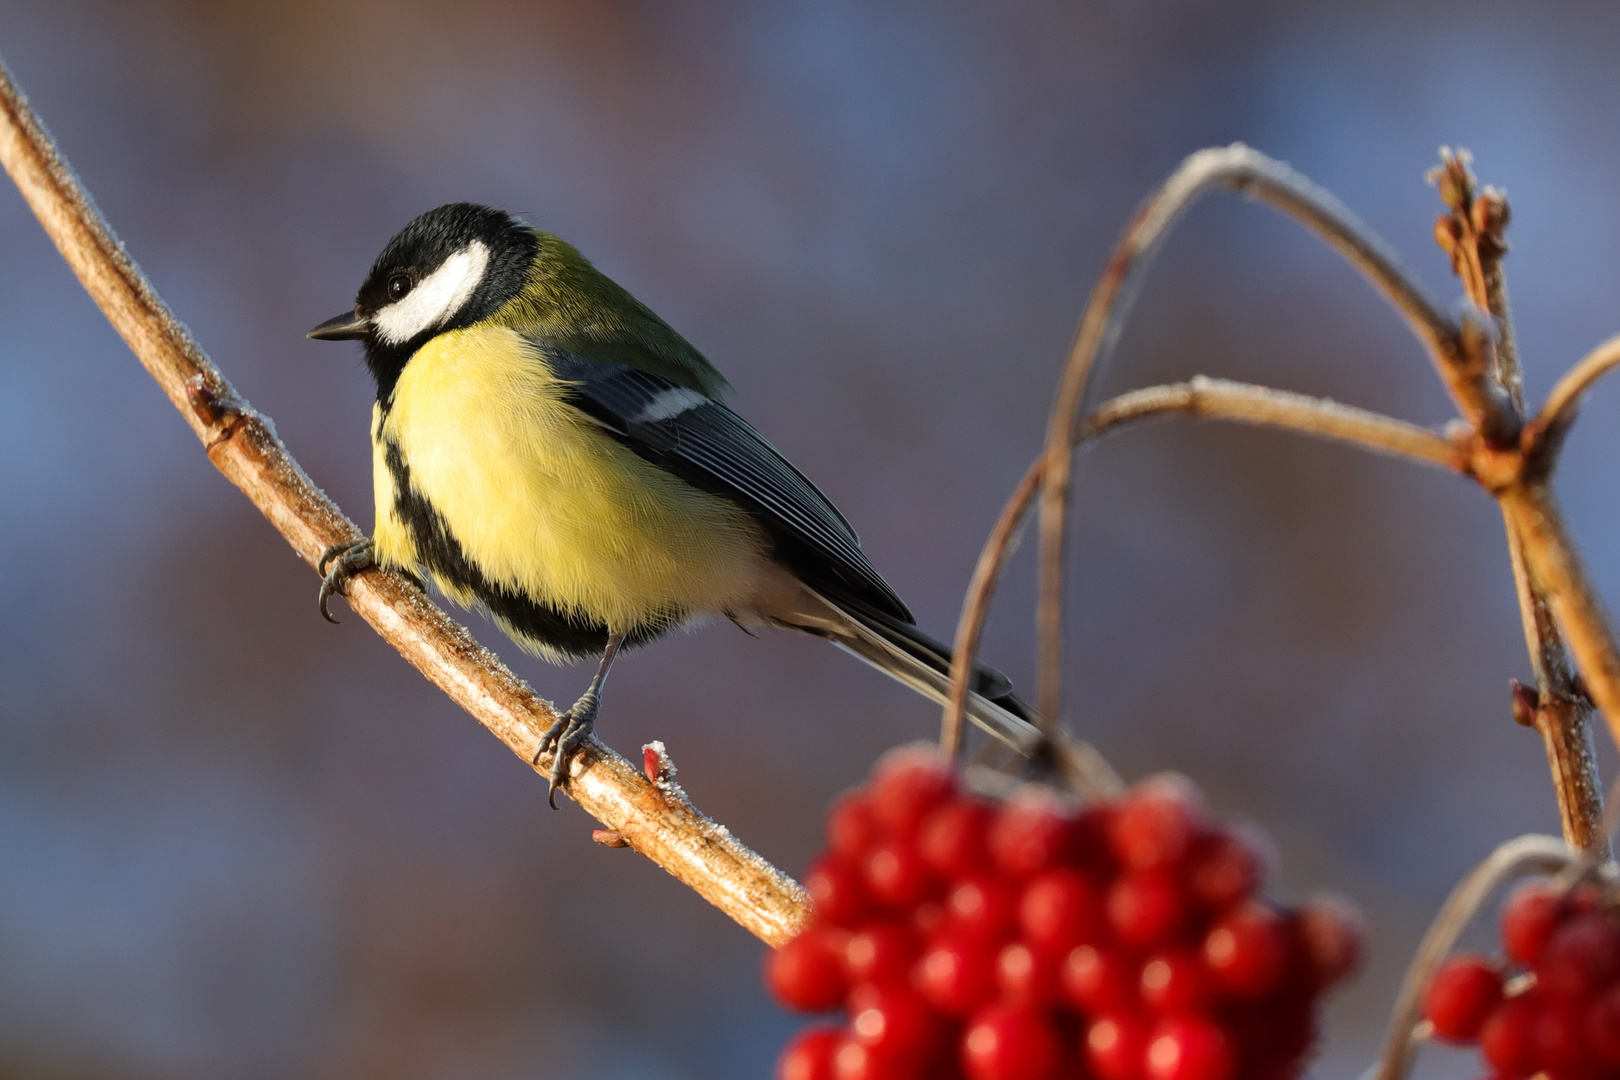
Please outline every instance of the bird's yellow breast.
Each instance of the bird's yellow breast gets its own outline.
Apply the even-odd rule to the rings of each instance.
[[[564,612],[598,621],[615,631],[691,613],[741,611],[756,584],[767,546],[759,526],[734,503],[701,491],[636,455],[562,400],[563,387],[534,348],[514,331],[497,327],[475,327],[441,334],[424,345],[404,367],[387,410],[378,405],[373,424],[377,559],[385,564],[427,570],[447,593],[464,605],[478,598],[423,564],[409,523],[401,518],[387,448],[396,447],[414,491],[435,509],[466,559],[489,583]]]

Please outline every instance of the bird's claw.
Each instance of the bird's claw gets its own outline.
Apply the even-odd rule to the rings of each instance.
[[[569,709],[560,715],[541,737],[531,763],[538,766],[541,757],[549,750],[556,748],[549,774],[548,804],[556,810],[555,797],[558,786],[567,782],[570,762],[578,751],[593,734],[598,702],[598,694],[587,692]]]
[[[348,581],[358,574],[374,567],[373,542],[369,537],[334,545],[324,550],[316,566],[323,579],[319,592],[318,605],[321,615],[330,623],[338,623],[328,610],[328,601],[332,595],[345,595]]]

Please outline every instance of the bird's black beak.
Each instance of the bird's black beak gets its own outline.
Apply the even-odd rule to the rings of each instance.
[[[320,324],[307,333],[308,338],[321,340],[358,340],[366,338],[370,331],[370,321],[352,310],[339,315]]]

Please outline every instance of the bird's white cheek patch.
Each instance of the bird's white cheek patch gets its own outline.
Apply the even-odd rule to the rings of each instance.
[[[372,319],[378,338],[389,344],[401,344],[432,328],[447,322],[468,300],[484,276],[489,261],[489,249],[480,241],[473,241],[468,247],[452,255],[435,271],[419,283],[406,297],[380,310]]]

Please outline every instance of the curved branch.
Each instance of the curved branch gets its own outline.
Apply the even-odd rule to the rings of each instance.
[[[1371,1080],[1402,1080],[1407,1075],[1417,1046],[1414,1037],[1423,995],[1434,975],[1460,936],[1497,888],[1516,877],[1532,873],[1557,873],[1579,864],[1579,857],[1561,840],[1548,836],[1527,834],[1502,844],[1454,888],[1426,933],[1408,969],[1399,992],[1378,1064],[1369,1074]]]
[[[1062,556],[1071,466],[1079,416],[1093,371],[1111,349],[1149,256],[1177,219],[1201,194],[1217,186],[1229,187],[1271,205],[1310,228],[1356,267],[1386,295],[1427,348],[1449,391],[1465,415],[1479,427],[1500,411],[1483,367],[1471,357],[1459,326],[1426,297],[1385,245],[1333,197],[1287,167],[1241,144],[1194,153],[1139,209],[1116,246],[1082,316],[1065,365],[1048,428],[1040,515],[1038,709],[1043,716],[1056,716],[1060,707],[1062,646]]]
[[[1030,466],[1009,498],[993,527],[972,573],[952,649],[951,688],[943,716],[940,740],[941,751],[954,761],[960,753],[971,672],[975,663],[991,598],[999,582],[1001,572],[1041,478],[1045,458],[1037,458]]]
[[[1467,464],[1460,450],[1445,437],[1424,427],[1332,401],[1256,385],[1198,376],[1186,382],[1138,389],[1107,400],[1085,417],[1076,444],[1092,443],[1124,424],[1159,416],[1180,414],[1274,428],[1346,443],[1363,449],[1462,472]],[[1005,505],[975,565],[959,619],[953,646],[952,691],[942,719],[941,747],[953,756],[959,748],[970,672],[973,668],[992,596],[1018,530],[1051,458],[1043,455],[1032,464]],[[1055,734],[1048,714],[1042,714],[1049,735]]]
[[[276,436],[271,422],[242,399],[166,306],[112,232],[4,66],[0,64],[0,160],[84,287],[206,446],[210,461],[244,492],[311,566],[328,545],[359,538],[358,530],[307,476]],[[597,820],[769,944],[780,945],[809,921],[809,902],[804,890],[694,808],[675,784],[652,782],[611,749],[593,740],[573,769],[566,793]],[[554,716],[552,708],[401,575],[371,571],[353,580],[347,593],[350,606],[407,659],[527,763]],[[537,765],[542,777],[550,771],[549,755]]]
[[[1088,443],[1129,422],[1167,414],[1179,414],[1279,429],[1345,443],[1380,454],[1405,458],[1461,473],[1467,464],[1461,451],[1448,438],[1428,428],[1334,401],[1252,384],[1198,376],[1186,382],[1147,388],[1122,394],[1098,406],[1083,421],[1078,442]]]
[[[1574,420],[1583,397],[1603,376],[1620,364],[1620,334],[1600,344],[1566,372],[1555,385],[1539,413],[1526,428],[1524,435],[1526,456],[1535,456],[1542,447],[1556,447]]]

